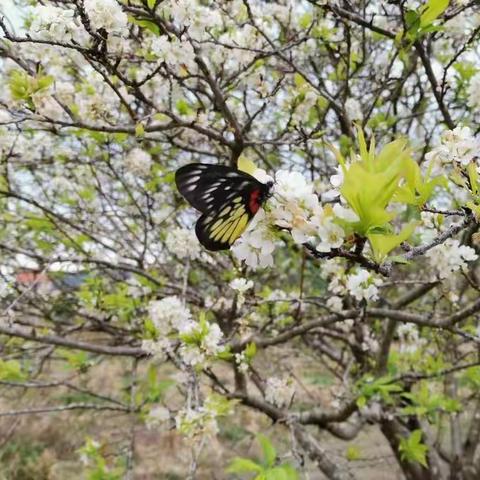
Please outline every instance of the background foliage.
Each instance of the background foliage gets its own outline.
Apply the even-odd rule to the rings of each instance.
[[[480,6],[472,1],[175,0],[16,0],[1,18],[0,165],[0,300],[0,458],[3,478],[153,478],[362,479],[385,473],[389,478],[474,480],[480,477],[480,407],[478,233],[479,208]],[[275,195],[231,252],[211,254],[200,247],[191,228],[196,217],[174,189],[174,170],[190,161],[234,165],[253,160],[258,178],[276,177]],[[381,447],[366,455],[372,443]]]

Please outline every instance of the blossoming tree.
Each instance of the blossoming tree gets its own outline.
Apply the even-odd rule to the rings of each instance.
[[[231,0],[16,0],[1,17],[0,166],[1,338],[0,383],[5,401],[0,406],[0,444],[14,436],[20,418],[75,410],[97,415],[97,424],[113,412],[121,416],[123,432],[120,444],[90,430],[81,450],[88,478],[133,478],[142,466],[138,435],[146,425],[152,431],[176,430],[193,454],[178,478],[367,479],[360,467],[365,431],[388,446],[391,478],[472,480],[480,478],[480,407],[478,227],[480,216],[480,138],[478,134],[480,99],[480,7],[476,1],[454,0],[401,1]],[[202,249],[192,230],[196,216],[174,189],[174,171],[190,161],[245,166],[261,182],[274,181],[272,195],[229,252],[213,253]],[[224,452],[222,470],[201,476],[214,438],[226,439],[235,424],[248,439],[268,424],[259,440],[264,452],[263,463]],[[92,382],[101,366],[114,370],[117,382]],[[246,411],[259,419],[256,430],[241,424]]]

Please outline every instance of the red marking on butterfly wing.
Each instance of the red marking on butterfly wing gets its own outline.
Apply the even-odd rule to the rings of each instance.
[[[254,214],[259,210],[260,206],[259,198],[261,193],[259,189],[255,189],[250,193],[249,204],[248,203],[249,207],[251,213]]]

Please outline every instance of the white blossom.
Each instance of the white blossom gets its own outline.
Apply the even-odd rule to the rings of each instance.
[[[160,361],[164,361],[167,359],[167,355],[171,350],[171,341],[167,338],[159,338],[158,340],[148,339],[143,339],[141,345],[141,349],[158,360]]]
[[[238,366],[238,370],[242,373],[246,373],[247,372],[249,368],[249,364],[244,351],[240,353],[236,353],[235,356],[235,362]]]
[[[328,291],[338,296],[343,295],[347,293],[346,282],[345,267],[340,263],[339,259],[330,259],[322,262],[322,268],[321,273],[322,277],[328,281]]]
[[[355,99],[354,98],[350,98],[346,100],[345,104],[345,108],[348,118],[352,121],[361,120],[363,119],[363,115],[360,103]]]
[[[213,395],[207,397],[203,405],[192,408],[187,407],[179,411],[175,418],[176,427],[178,431],[190,438],[198,435],[215,436],[218,432],[217,417],[228,415],[232,413],[231,405],[227,404],[223,401],[220,401]]]
[[[378,286],[382,283],[380,279],[374,278],[371,273],[364,269],[360,269],[355,273],[347,276],[346,287],[352,296],[356,298],[359,301],[363,299],[366,300],[378,300]]]
[[[207,354],[213,356],[219,353],[224,350],[224,346],[219,345],[223,338],[223,333],[220,328],[216,323],[208,323],[209,328],[207,333],[202,340],[202,346]]]
[[[352,209],[348,208],[345,207],[338,203],[333,206],[333,212],[335,216],[341,219],[351,223],[357,222],[360,220],[358,216]]]
[[[65,113],[62,108],[52,95],[45,90],[41,90],[32,95],[32,100],[35,106],[35,112],[50,119],[61,120]]]
[[[275,244],[272,239],[272,235],[265,220],[265,211],[261,208],[255,216],[249,227],[233,245],[231,248],[233,255],[239,260],[244,261],[249,266],[253,268],[273,266],[273,256],[272,254],[275,249]]]
[[[336,198],[340,196],[340,188],[343,184],[344,180],[344,168],[348,168],[348,166],[343,167],[342,165],[338,165],[335,169],[336,173],[330,176],[330,183],[334,188],[324,192],[322,195],[322,200],[326,202],[335,200]]]
[[[206,358],[205,353],[200,349],[198,345],[192,344],[182,344],[179,351],[183,361],[188,365],[194,366],[199,365],[205,362]]]
[[[32,14],[33,20],[30,26],[29,31],[32,37],[42,39],[63,42],[70,42],[79,29],[75,22],[75,11],[72,9],[68,9],[52,6],[54,5],[39,5],[34,7]]]
[[[292,172],[284,170],[280,170],[276,174],[275,178],[274,193],[282,198],[283,201],[287,202],[294,201],[305,205],[306,206],[314,206],[319,200],[313,192],[313,184],[309,183],[301,173],[297,172]]]
[[[315,234],[316,226],[310,222],[311,218],[319,207],[319,202],[318,197],[313,191],[313,183],[307,182],[304,176],[298,172],[292,172],[281,170],[275,175],[274,196],[270,204],[270,213],[274,223],[278,226],[289,229],[295,243],[300,244],[310,241]]]
[[[175,417],[176,429],[183,434],[190,438],[200,435],[215,436],[218,432],[218,426],[216,418],[214,414],[203,407],[199,407],[196,409],[188,408],[180,410]]]
[[[478,157],[480,149],[480,140],[472,135],[470,128],[466,127],[457,127],[453,130],[448,130],[443,132],[441,136],[441,145],[435,148],[426,154],[426,160],[439,161],[445,163],[456,162],[463,166],[467,166],[474,158]]]
[[[293,399],[295,392],[295,388],[292,380],[287,378],[270,377],[266,379],[265,393],[265,397],[266,401],[281,408],[290,405]]]
[[[199,343],[183,342],[180,351],[180,355],[185,363],[194,366],[202,363],[206,361],[208,357],[212,357],[217,355],[223,351],[225,347],[219,343],[223,340],[223,333],[220,328],[216,323],[203,323],[189,322],[184,325],[180,332],[180,336],[185,335],[199,334],[200,338]]]
[[[170,296],[162,299],[153,301],[148,305],[149,315],[155,327],[160,335],[168,335],[173,329],[181,331],[189,329],[194,324],[190,311],[177,296]]]
[[[174,37],[170,39],[166,36],[157,36],[152,40],[151,47],[152,52],[162,61],[163,61],[172,68],[176,69],[178,71],[185,66],[190,70],[194,69],[196,65],[194,61],[195,55],[192,45],[188,42],[179,40]]]
[[[334,222],[334,217],[326,213],[324,209],[318,208],[314,217],[312,217],[312,223],[316,228],[316,235],[319,240],[314,243],[318,252],[328,252],[335,248],[339,248],[343,244],[345,233],[343,229]]]
[[[344,180],[344,171],[342,165],[337,165],[339,166],[335,167],[336,172],[334,175],[330,176],[330,183],[331,183],[333,187],[338,188],[343,184]]]
[[[339,312],[343,310],[343,301],[341,297],[337,296],[332,296],[327,299],[326,306],[330,309],[335,312]]]
[[[378,352],[379,348],[379,344],[377,340],[372,334],[371,332],[366,332],[366,333],[361,344],[361,349],[366,352],[368,351],[374,353]]]
[[[204,5],[200,2],[193,0],[168,0],[162,3],[172,20],[177,25],[182,29],[187,28],[190,35],[199,40],[206,36],[207,29],[222,25],[222,15],[217,9],[209,8],[208,3]]]
[[[230,287],[237,292],[237,308],[241,308],[245,301],[245,294],[248,290],[253,288],[254,284],[252,280],[247,280],[244,278],[236,278],[229,283]]]
[[[167,423],[171,420],[171,415],[170,411],[166,408],[162,406],[154,406],[150,411],[146,419],[146,424],[148,429],[157,428]]]
[[[263,183],[265,183],[274,182],[274,178],[267,174],[266,170],[259,168],[257,168],[253,171],[252,176],[253,176],[259,181]]]
[[[147,176],[150,172],[152,164],[152,159],[150,154],[144,150],[140,148],[132,148],[128,153],[125,158],[125,165],[128,171],[136,175]]]
[[[85,0],[84,5],[92,27],[95,31],[103,28],[108,32],[118,34],[122,36],[128,33],[127,29],[128,23],[128,18],[126,13],[122,9],[118,2],[114,0]]]
[[[252,280],[248,280],[244,278],[236,278],[229,283],[230,287],[240,293],[244,293],[250,289],[253,288],[254,284]]]
[[[456,239],[448,239],[442,244],[438,245],[427,251],[426,256],[429,260],[431,266],[438,274],[441,279],[447,279],[452,273],[464,268],[468,262],[476,260],[478,256],[473,248],[465,245],[460,245],[460,241]]]
[[[397,333],[399,337],[400,347],[399,349],[401,353],[412,354],[410,353],[415,353],[418,349],[422,347],[427,343],[427,339],[420,337],[418,328],[415,324],[407,322],[399,325],[397,329]]]
[[[468,96],[468,102],[469,106],[473,109],[480,109],[480,71],[471,78],[469,84],[467,92]]]
[[[165,242],[168,250],[180,259],[184,259],[188,258],[192,260],[198,259],[201,255],[201,247],[193,231],[188,229],[180,228],[172,228],[167,235]]]

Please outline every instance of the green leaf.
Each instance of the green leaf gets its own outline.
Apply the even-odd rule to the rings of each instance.
[[[432,390],[431,386],[426,381],[422,381],[414,391],[402,393],[401,396],[410,400],[410,405],[402,409],[403,414],[408,415],[427,416],[429,420],[434,421],[438,418],[438,413],[446,411],[447,412],[457,412],[461,411],[461,403],[456,399],[450,398],[442,393],[438,393]]]
[[[405,14],[405,21],[407,29],[410,32],[416,32],[418,29],[420,25],[420,18],[419,13],[415,10],[408,10]]]
[[[9,86],[10,92],[14,100],[27,100],[31,94],[30,89],[30,84],[28,75],[21,71],[17,70],[13,70],[10,74],[9,79]]]
[[[426,27],[434,21],[448,8],[449,4],[449,0],[429,0],[425,6],[425,10],[420,17],[420,23],[421,27]]]
[[[402,229],[402,230],[398,235],[392,234],[381,234],[371,233],[367,235],[369,241],[373,251],[373,255],[376,262],[381,263],[386,258],[388,254],[411,236],[416,226],[416,222],[413,222]]]
[[[403,391],[403,389],[399,384],[395,383],[390,375],[386,375],[381,377],[375,378],[369,375],[368,375],[359,380],[357,385],[360,395],[357,401],[357,405],[360,407],[365,405],[369,399],[378,394],[386,403],[392,403],[393,401],[392,394],[398,393]]]
[[[262,448],[264,460],[264,464],[268,467],[272,467],[275,463],[277,455],[276,450],[270,441],[266,436],[262,434],[258,434],[257,439]]]
[[[89,356],[87,352],[83,351],[71,351],[64,349],[58,349],[57,351],[59,356],[63,358],[67,361],[69,368],[80,371],[85,371],[92,364]]]
[[[176,104],[176,108],[178,111],[180,115],[187,115],[193,112],[193,110],[185,99],[179,99]]]
[[[286,463],[287,464],[283,464],[280,466],[287,475],[286,478],[286,480],[298,480],[299,477],[297,472],[290,464]]]
[[[348,169],[344,168],[344,181],[340,191],[350,206],[358,216],[360,221],[353,225],[356,232],[363,236],[376,229],[384,229],[396,215],[386,209],[386,208],[399,188],[400,180],[405,176],[406,164],[411,156],[410,149],[406,148],[406,141],[402,139],[397,140],[388,144],[376,155],[373,139],[368,149],[362,130],[358,128],[358,140],[360,155],[360,161],[354,161]],[[343,159],[337,154],[337,158],[342,166]]]
[[[147,0],[147,5],[149,9],[154,10],[157,0]]]
[[[475,366],[469,368],[465,371],[463,377],[461,378],[476,389],[480,389],[480,366]]]
[[[392,212],[387,212],[385,208],[396,189],[399,178],[398,174],[394,173],[374,173],[367,170],[360,163],[354,163],[348,170],[344,176],[344,182],[340,190],[343,196],[347,201],[350,206],[358,216],[360,220],[357,224],[354,224],[355,230],[363,236],[372,228],[382,226],[391,220],[394,216]]]
[[[162,177],[162,180],[164,183],[173,184],[175,180],[175,172],[169,172]]]
[[[142,123],[138,123],[135,128],[135,136],[139,138],[142,138],[144,135],[145,131],[144,126]]]
[[[14,360],[10,360],[6,361],[0,359],[0,380],[15,381],[23,380],[27,377],[22,371],[21,365],[18,361]]]
[[[300,27],[305,30],[306,29],[311,25],[313,20],[313,16],[312,13],[304,13],[300,18],[298,22]]]
[[[255,473],[260,473],[264,471],[262,466],[249,459],[245,458],[235,457],[226,469],[227,473],[234,473],[239,474],[250,473],[254,472]]]
[[[225,416],[230,415],[233,411],[234,407],[238,402],[238,400],[230,400],[223,396],[219,394],[215,393],[211,393],[205,400],[205,406],[208,411],[215,412],[216,416]]]
[[[265,479],[268,480],[288,480],[288,475],[286,471],[281,467],[276,467],[271,469],[270,469],[265,472]]]
[[[228,361],[232,360],[234,356],[232,352],[230,351],[230,347],[228,344],[225,349],[217,353],[216,358],[221,360]]]
[[[465,82],[469,82],[470,80],[478,71],[477,65],[473,62],[465,60],[454,63],[453,67],[457,72],[460,76],[461,80]]]
[[[299,73],[295,73],[294,76],[294,82],[296,87],[300,89],[301,88],[304,86],[305,86],[306,82],[305,78],[300,74]]]
[[[134,23],[138,25],[143,28],[147,29],[153,33],[158,36],[160,35],[160,30],[159,26],[155,23],[149,20],[143,19],[135,19]]]
[[[359,459],[361,457],[359,448],[353,445],[352,445],[348,447],[345,454],[346,459],[350,461],[354,461]]]
[[[399,449],[401,456],[402,460],[406,460],[415,463],[419,463],[426,468],[427,466],[426,454],[429,448],[421,442],[422,438],[422,431],[418,429],[413,431],[408,438],[403,438],[400,440]]]
[[[52,76],[46,75],[48,76],[41,76],[37,77],[36,82],[36,86],[35,90],[37,91],[41,90],[46,89],[51,86],[54,82],[54,77]]]
[[[365,396],[361,396],[357,398],[356,403],[357,405],[360,409],[366,406],[367,402],[367,398]]]
[[[166,115],[163,113],[157,113],[153,115],[153,119],[162,123],[170,121],[170,117]]]
[[[476,162],[470,162],[467,167],[467,171],[469,176],[470,186],[471,190],[474,195],[477,195],[478,191],[478,183],[479,177],[477,169]]]
[[[391,256],[389,260],[394,263],[408,265],[410,262],[400,255],[394,255],[396,256]]]
[[[245,355],[245,356],[249,362],[253,359],[257,352],[257,348],[255,343],[253,342],[252,342],[248,344],[247,345],[244,351]]]
[[[424,178],[417,163],[411,158],[405,161],[404,167],[405,181],[406,179],[405,185],[399,188],[395,195],[394,199],[399,202],[417,206],[422,206],[429,200],[433,193],[436,186],[441,185],[446,186],[446,178],[442,176],[438,176],[430,180],[430,171],[428,171]]]

